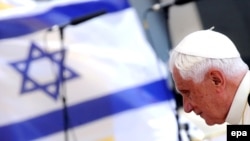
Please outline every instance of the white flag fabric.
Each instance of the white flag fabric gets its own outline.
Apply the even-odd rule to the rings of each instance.
[[[21,0],[23,1],[15,0],[1,0],[0,3],[2,3],[10,5],[11,7],[22,6],[32,6],[36,5],[36,2],[33,0]]]
[[[70,141],[173,141],[178,141],[177,128],[177,122],[175,116],[175,101],[171,92],[168,88],[167,81],[168,77],[166,71],[165,65],[159,61],[145,38],[140,25],[137,19],[134,9],[129,8],[116,12],[103,15],[78,25],[66,27],[64,31],[65,39],[65,45],[61,46],[58,32],[49,32],[44,30],[15,38],[0,39],[0,86],[1,90],[0,97],[0,139],[7,141],[25,141],[29,140],[48,141],[63,141],[66,137]],[[66,97],[66,105],[64,105],[62,97]]]

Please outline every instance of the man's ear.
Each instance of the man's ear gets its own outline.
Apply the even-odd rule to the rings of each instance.
[[[210,70],[209,73],[209,78],[216,87],[220,88],[224,88],[225,86],[225,80],[226,82],[225,77],[221,71],[215,70]]]

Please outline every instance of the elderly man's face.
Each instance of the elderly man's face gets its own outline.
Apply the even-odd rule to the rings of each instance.
[[[224,108],[227,107],[224,96],[221,91],[218,90],[219,85],[209,77],[205,76],[204,80],[203,81],[199,83],[195,83],[191,80],[185,80],[180,76],[179,71],[175,68],[173,72],[173,77],[177,91],[182,95],[183,99],[183,105],[184,111],[188,113],[192,111],[203,118],[209,126],[210,125],[217,124],[221,124],[225,122],[225,119],[228,112],[228,108]]]

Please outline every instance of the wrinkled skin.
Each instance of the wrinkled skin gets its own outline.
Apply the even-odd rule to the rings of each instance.
[[[212,70],[214,69],[209,70],[205,77],[203,81],[199,83],[195,83],[190,79],[187,80],[183,79],[176,68],[174,68],[173,74],[172,74],[176,89],[182,95],[183,99],[183,105],[184,111],[188,113],[192,111],[198,115],[203,118],[208,125],[220,124],[224,123],[233,99],[235,93],[237,88],[227,80],[223,73],[217,70]]]

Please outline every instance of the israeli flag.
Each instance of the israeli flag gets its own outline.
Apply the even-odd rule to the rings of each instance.
[[[30,140],[43,141],[158,141],[178,141],[177,124],[175,116],[175,101],[167,83],[168,76],[165,64],[159,60],[146,40],[140,24],[133,8],[127,8],[114,12],[105,14],[77,25],[65,27],[63,31],[64,39],[62,44],[59,32],[56,30],[48,31],[47,29],[39,30],[20,36],[2,38],[0,41],[0,115],[0,139],[4,141],[26,141]]]

